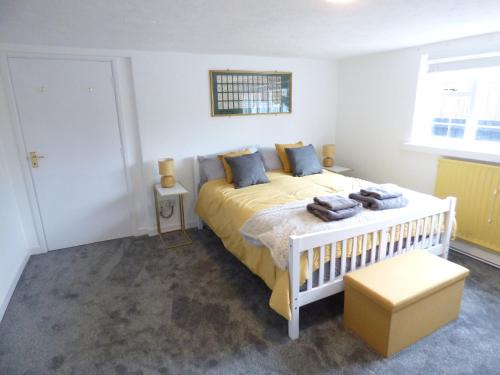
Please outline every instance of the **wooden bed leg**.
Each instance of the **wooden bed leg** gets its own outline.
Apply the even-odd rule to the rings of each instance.
[[[292,316],[288,323],[288,334],[290,338],[290,339],[294,340],[298,338],[299,336],[299,307],[297,306],[292,306]]]
[[[448,258],[449,247],[452,233],[453,229],[453,224],[455,217],[456,201],[456,197],[448,197],[447,199],[449,203],[449,211],[447,212],[445,224],[445,229],[443,241],[442,246],[443,244],[443,251],[442,255],[444,259]]]

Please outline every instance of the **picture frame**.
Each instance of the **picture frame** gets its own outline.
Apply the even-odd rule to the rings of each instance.
[[[211,112],[212,117],[223,116],[267,115],[288,114],[292,113],[292,72],[266,71],[236,70],[209,70],[210,86]]]

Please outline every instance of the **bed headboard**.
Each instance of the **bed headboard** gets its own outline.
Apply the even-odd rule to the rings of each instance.
[[[199,191],[201,187],[200,170],[200,166],[197,154],[196,156],[195,154],[193,163],[194,181],[194,191],[195,205],[196,203],[199,195]],[[197,226],[198,230],[203,228],[203,223],[201,219],[198,215],[196,215]]]
[[[197,154],[194,157],[193,164],[194,180],[195,196],[197,198],[198,193],[200,186],[199,187],[200,179],[200,171],[199,169],[200,167]]]

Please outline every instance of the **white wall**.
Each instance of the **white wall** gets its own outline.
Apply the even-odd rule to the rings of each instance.
[[[20,276],[30,253],[29,249],[30,245],[27,239],[21,215],[21,207],[14,187],[15,179],[13,176],[16,170],[19,171],[18,160],[14,145],[14,152],[11,147],[15,144],[13,141],[13,135],[11,131],[9,113],[7,108],[3,90],[0,87],[0,208],[1,212],[0,217],[0,321],[3,316],[11,295]],[[27,216],[29,219],[31,215],[29,211]],[[22,183],[21,190],[25,186]],[[13,151],[13,155],[9,153]]]
[[[72,49],[40,46],[0,45],[0,72],[2,76],[0,91],[0,204],[2,211],[0,218],[0,320],[29,255],[39,251],[43,241],[37,230],[37,213],[30,205],[30,179],[23,172],[21,154],[16,145],[16,126],[9,112],[9,99],[4,92],[8,85],[6,59],[7,52],[63,56],[115,56],[126,144],[128,148],[126,156],[131,182],[137,234],[155,233],[152,185],[159,180],[155,161],[168,155],[176,160],[176,176],[190,191],[186,205],[187,225],[194,225],[193,160],[194,155],[213,153],[243,146],[257,144],[271,146],[275,143],[294,142],[302,140],[320,147],[324,143],[334,142],[336,90],[336,64],[330,61],[239,56],[205,55],[128,51]],[[293,113],[284,115],[244,116],[215,118],[210,115],[209,69],[227,69],[272,70],[293,72]],[[163,227],[179,227],[179,221],[176,214]]]
[[[192,54],[121,50],[92,50],[88,49],[0,44],[0,58],[7,53],[38,55],[69,56],[97,56],[116,57],[125,127],[126,142],[129,147],[127,158],[129,171],[132,179],[136,234],[155,233],[154,212],[152,194],[152,183],[159,181],[156,164],[157,159],[169,156],[176,159],[176,178],[190,190],[186,205],[187,225],[194,225],[193,157],[198,154],[214,153],[249,144],[272,145],[276,142],[293,142],[300,140],[312,143],[319,148],[322,144],[334,141],[336,110],[336,63],[331,61],[289,58],[278,58],[247,56]],[[281,115],[245,116],[214,118],[210,115],[209,69],[237,69],[289,71],[293,73],[293,113]],[[14,179],[15,191],[22,206],[21,213],[28,234],[29,248],[34,248],[38,241],[31,217],[30,207],[20,166]],[[177,211],[174,217],[163,223],[166,230],[180,226]],[[9,144],[9,156],[17,153],[13,139]],[[5,127],[13,128],[14,124],[6,121]],[[142,171],[136,168],[136,163],[142,163]],[[7,69],[3,65],[2,74],[6,74]]]
[[[410,138],[420,59],[421,54],[428,54],[431,59],[489,52],[500,50],[500,33],[491,34],[395,51],[342,60],[338,64],[338,90],[336,139],[338,163],[355,169],[354,175],[377,183],[392,182],[427,193],[433,193],[438,156],[416,152],[403,151],[400,146]]]
[[[144,168],[144,179],[148,192],[154,181],[159,181],[156,163],[157,159],[169,156],[174,158],[176,163],[176,178],[190,191],[187,204],[187,223],[194,226],[193,159],[195,155],[214,153],[245,145],[257,144],[271,146],[275,143],[295,142],[299,140],[313,144],[317,147],[334,141],[336,89],[336,63],[327,61],[240,56],[181,54],[177,53],[135,53],[132,58]],[[209,69],[236,69],[289,71],[293,73],[292,99],[293,103],[292,114],[277,115],[210,117]],[[149,193],[149,227],[154,228],[152,196]],[[176,225],[179,220],[175,217],[165,225]]]

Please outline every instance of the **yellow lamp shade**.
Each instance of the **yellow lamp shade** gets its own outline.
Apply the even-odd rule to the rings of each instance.
[[[334,158],[336,152],[336,148],[334,144],[325,144],[327,145],[323,145],[323,156],[325,157]]]
[[[174,174],[174,159],[170,158],[166,158],[158,161],[159,170],[159,174],[162,176],[173,176]]]

